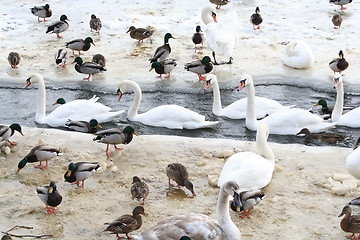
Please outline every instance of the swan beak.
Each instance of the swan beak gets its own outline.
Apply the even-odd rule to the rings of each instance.
[[[102,127],[98,122],[97,126],[98,128],[102,128]]]
[[[241,203],[239,194],[234,191],[234,195],[233,196],[236,207],[236,211],[239,212],[241,212],[239,211],[243,208],[242,203]]]
[[[210,85],[210,81],[206,81],[206,86],[205,84],[204,90],[208,89]]]
[[[333,88],[335,89],[337,86],[339,82],[339,78],[334,78],[334,83]]]
[[[240,91],[244,86],[245,88],[245,81],[243,80],[241,81],[240,82],[240,86],[238,87],[238,91]]]
[[[71,170],[68,170],[66,176],[69,177],[70,177],[71,173],[72,173]]]
[[[31,85],[30,79],[29,77],[26,81],[26,84],[24,88],[26,88],[30,85]]]
[[[217,22],[216,15],[213,11],[212,15],[212,19],[213,17],[214,22]]]
[[[122,91],[121,93],[120,89],[117,90],[119,96],[118,99],[119,102],[122,96]]]
[[[137,136],[139,135],[134,131],[133,134],[135,134]]]
[[[149,72],[153,70],[155,68],[150,67],[152,68],[149,70]]]

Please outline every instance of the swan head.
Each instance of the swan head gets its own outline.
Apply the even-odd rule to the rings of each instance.
[[[217,77],[213,74],[209,74],[206,78],[206,84],[204,88],[204,89],[208,89],[210,86],[216,82],[217,82]]]
[[[242,76],[240,82],[240,86],[239,84],[238,90],[240,90],[246,86],[252,83],[253,83],[253,81],[251,75],[247,74],[246,74]]]
[[[43,81],[43,79],[41,75],[37,73],[32,73],[26,80],[26,84],[24,88],[26,88],[32,84],[32,83],[36,83],[40,81]]]
[[[342,80],[342,75],[338,72],[335,73],[333,78],[334,82],[333,88],[335,89],[341,81],[342,84],[343,78]]]
[[[212,22],[217,22],[216,15],[216,10],[214,6],[208,6],[204,8],[203,8],[202,12],[201,16],[202,14],[202,19],[205,25],[206,23],[206,25]]]
[[[228,181],[223,184],[221,188],[230,196],[232,196],[235,203],[237,213],[238,212],[239,212],[242,207],[243,207],[240,200],[240,195],[236,192],[240,189],[239,188],[238,184],[234,181]]]
[[[124,92],[127,91],[127,90],[133,88],[130,86],[134,85],[138,85],[133,81],[129,80],[125,80],[121,82],[120,82],[117,89],[118,99],[119,102]]]

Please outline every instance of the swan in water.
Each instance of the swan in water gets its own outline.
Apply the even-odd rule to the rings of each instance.
[[[291,41],[286,45],[282,60],[284,64],[292,68],[301,69],[307,68],[311,67],[314,63],[314,57],[312,51],[310,47],[305,41],[299,40],[294,40],[292,41]]]
[[[246,115],[247,98],[243,98],[234,102],[228,106],[224,108],[222,108],[221,100],[220,95],[220,91],[218,81],[216,76],[210,73],[206,78],[206,84],[205,89],[208,89],[211,85],[213,88],[213,97],[214,95],[212,111],[216,116],[225,116],[232,119],[245,119]],[[255,96],[256,108],[256,119],[263,118],[270,114],[280,110],[289,108],[291,107],[286,107],[282,105],[278,102],[274,100],[266,98]]]
[[[241,79],[239,89],[240,91],[245,85],[247,88],[247,100],[246,127],[252,131],[256,131],[261,123],[266,123],[268,126],[270,134],[291,135],[297,134],[300,130],[304,128],[308,128],[312,132],[317,133],[323,131],[327,129],[335,126],[335,123],[331,123],[323,122],[323,119],[319,116],[313,114],[306,110],[294,108],[286,109],[273,113],[259,121],[256,119],[255,100],[254,84],[251,76],[246,73]]]
[[[135,93],[134,99],[131,106],[128,111],[127,118],[131,121],[137,121],[149,126],[164,127],[172,129],[194,129],[210,127],[216,125],[219,121],[206,121],[204,116],[183,107],[176,105],[162,105],[149,110],[144,113],[138,114],[138,109],[141,101],[142,95],[141,89],[137,83],[133,81],[129,80],[123,80],[118,86],[117,91],[119,95],[119,101],[126,90],[130,89]]]
[[[26,88],[32,83],[37,83],[39,96],[38,97],[37,109],[35,117],[35,122],[42,124],[47,124],[53,127],[65,127],[65,123],[70,119],[73,121],[89,121],[96,118],[99,123],[108,122],[121,115],[125,111],[110,112],[111,108],[104,105],[100,103],[97,103],[98,97],[94,97],[88,100],[75,100],[67,103],[60,106],[46,116],[46,97],[45,84],[43,79],[41,75],[37,73],[33,73],[26,81],[27,83],[25,87]]]

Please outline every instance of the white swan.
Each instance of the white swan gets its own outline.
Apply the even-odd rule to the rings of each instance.
[[[286,45],[282,60],[284,64],[290,67],[298,69],[308,68],[311,67],[314,63],[314,57],[311,49],[309,45],[305,42],[301,40],[293,40]]]
[[[360,149],[359,145],[360,141],[360,138],[358,138],[354,145],[353,150],[354,151],[350,154],[348,156],[346,160],[346,168],[351,175],[358,179],[360,179]]]
[[[334,89],[335,87],[337,91],[336,102],[334,108],[331,115],[332,122],[336,122],[337,125],[341,125],[356,128],[360,127],[360,120],[359,122],[360,114],[360,107],[355,108],[352,110],[342,115],[343,110],[344,98],[343,79],[341,74],[337,72],[337,73],[334,74]]]
[[[237,37],[236,33],[234,29],[234,24],[236,24],[235,19],[235,14],[226,16],[227,19],[222,21],[221,23],[217,23],[216,16],[216,8],[212,6],[208,6],[203,9],[201,14],[202,20],[206,26],[204,29],[207,44],[213,53],[215,64],[220,64],[216,61],[215,54],[218,54],[230,58],[229,63],[231,63],[232,58],[234,50],[236,45]]]
[[[250,130],[255,132],[258,128],[259,124],[264,123],[268,126],[270,134],[290,135],[294,135],[298,133],[302,128],[308,128],[312,132],[317,133],[329,128],[334,127],[336,123],[329,123],[323,122],[323,119],[319,116],[313,114],[306,110],[293,108],[281,110],[271,114],[263,119],[258,121],[256,118],[255,105],[255,97],[254,86],[253,81],[251,76],[246,74],[247,75],[242,76],[239,89],[242,89],[245,85],[247,88],[247,100],[246,127]]]
[[[111,121],[116,117],[120,116],[124,111],[110,112],[111,108],[104,105],[96,102],[98,99],[96,96],[88,100],[75,100],[67,103],[60,106],[50,113],[51,114],[46,115],[46,97],[45,84],[43,79],[41,75],[37,73],[33,73],[26,81],[27,81],[25,88],[29,86],[32,83],[37,83],[39,96],[38,97],[37,109],[35,117],[35,122],[42,124],[47,124],[53,127],[57,127],[64,126],[65,128],[65,123],[70,119],[73,121],[89,121],[92,119],[96,119],[99,123]]]
[[[216,76],[210,73],[206,78],[206,84],[205,89],[208,89],[211,85],[213,88],[213,104],[212,111],[215,115],[220,116],[225,116],[232,119],[244,119],[246,116],[247,98],[243,98],[234,102],[228,106],[224,108],[222,108],[221,100],[220,95],[220,91],[218,81]],[[256,119],[262,118],[268,115],[277,111],[289,108],[282,105],[278,102],[274,100],[266,98],[255,96],[256,108]]]
[[[141,101],[142,95],[141,89],[137,83],[133,81],[129,80],[123,80],[118,86],[117,91],[119,95],[119,100],[124,92],[129,89],[133,90],[135,95],[131,106],[128,111],[127,118],[131,121],[137,121],[147,125],[159,127],[164,127],[172,129],[193,129],[209,127],[216,125],[219,121],[206,121],[204,116],[183,107],[176,105],[162,105],[154,108],[142,114],[138,114],[138,109]]]
[[[271,180],[275,165],[275,158],[272,150],[268,144],[267,141],[269,134],[269,130],[266,124],[263,124],[259,126],[256,137],[256,145],[258,153],[250,152],[241,152],[234,154],[227,160],[222,169],[218,182],[218,186],[223,186],[224,183],[228,181],[234,181],[240,186],[239,192],[252,191],[260,189],[268,185]]]

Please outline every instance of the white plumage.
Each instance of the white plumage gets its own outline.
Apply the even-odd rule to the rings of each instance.
[[[283,63],[288,66],[292,68],[300,69],[307,68],[311,67],[314,63],[314,57],[312,51],[310,47],[305,41],[299,40],[293,40],[286,45],[282,59]]]

